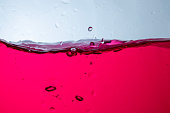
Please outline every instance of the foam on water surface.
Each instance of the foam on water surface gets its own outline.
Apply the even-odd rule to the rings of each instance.
[[[76,41],[70,41],[51,43],[33,42],[34,41],[27,40],[16,42],[8,42],[2,39],[0,41],[2,43],[9,47],[20,50],[30,52],[42,54],[40,53],[52,53],[67,52],[85,54],[98,54],[102,53],[102,51],[116,51],[131,47],[137,47],[141,46],[154,45],[161,46],[160,42],[170,42],[170,38],[154,38],[152,39],[133,40],[128,40],[124,41],[120,40],[107,40],[101,39],[103,40],[95,39],[88,39]],[[73,55],[68,55],[71,56],[75,56]],[[167,46],[168,48],[168,45]]]

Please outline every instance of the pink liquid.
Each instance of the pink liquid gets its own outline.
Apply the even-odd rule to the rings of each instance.
[[[106,41],[92,41],[85,41],[73,43],[74,42],[66,42],[54,44],[39,44],[27,41],[18,43],[11,43],[1,40],[0,45],[0,85],[1,89],[0,94],[0,113],[170,113],[170,39],[145,39],[147,40],[127,41],[120,41],[116,40]]]

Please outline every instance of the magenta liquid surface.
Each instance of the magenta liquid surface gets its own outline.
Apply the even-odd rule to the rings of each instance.
[[[16,43],[11,43],[1,40],[0,45],[0,84],[1,88],[0,95],[0,113],[170,113],[170,39],[147,39],[143,40],[129,41],[109,40],[105,41],[93,40],[86,40],[75,42],[67,42],[51,44],[37,43],[29,41],[25,41]]]

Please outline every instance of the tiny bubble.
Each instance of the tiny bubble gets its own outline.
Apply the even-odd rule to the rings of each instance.
[[[77,55],[77,51],[76,48],[71,48],[70,51],[67,51],[66,55],[70,57],[75,56]]]
[[[94,63],[90,62],[90,66],[91,65]]]
[[[73,51],[76,51],[76,48],[72,48],[69,50]]]
[[[56,90],[56,87],[52,86],[49,86],[44,89],[49,92]]]
[[[54,110],[55,108],[54,107],[50,107],[50,110]]]
[[[54,97],[58,98],[59,96],[59,94]]]
[[[82,98],[84,97],[79,96],[75,96],[76,100],[81,101],[85,100]]]
[[[90,32],[94,29],[92,27],[88,27],[88,31]]]

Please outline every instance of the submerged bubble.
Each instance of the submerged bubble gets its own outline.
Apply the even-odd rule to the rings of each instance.
[[[90,65],[92,65],[93,64],[91,60]]]
[[[49,86],[44,89],[49,92],[56,90],[56,87],[52,86]]]
[[[84,97],[79,96],[75,96],[76,100],[81,101],[85,100],[82,98]]]
[[[94,29],[91,27],[92,26],[88,27],[88,31],[90,32]]]
[[[66,53],[68,57],[69,56],[70,57],[78,55],[77,54],[77,49],[75,48],[71,48],[70,51],[69,51]]]
[[[59,94],[55,95],[57,96],[53,95],[53,96],[57,98],[59,97]]]
[[[55,108],[53,107],[48,108],[51,110],[55,110]]]

